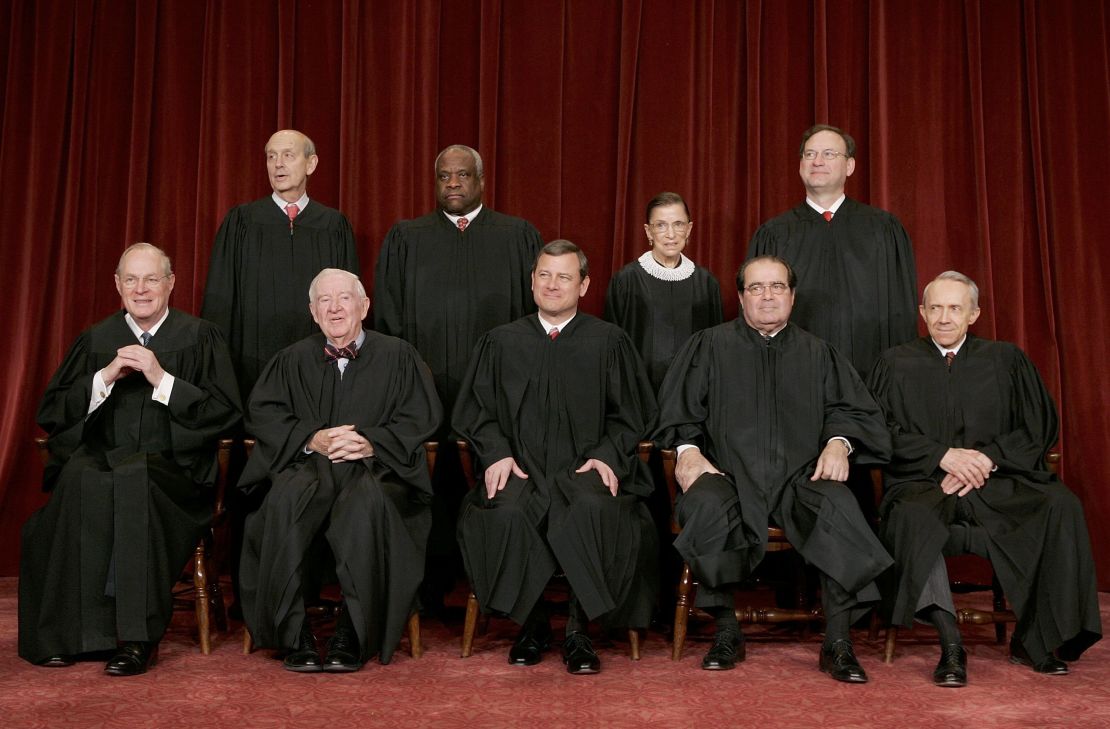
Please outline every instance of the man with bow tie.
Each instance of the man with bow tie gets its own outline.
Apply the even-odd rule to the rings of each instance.
[[[283,664],[288,671],[354,672],[373,655],[388,664],[414,604],[417,587],[422,579],[430,517],[431,486],[421,444],[434,433],[442,415],[434,384],[416,350],[403,340],[361,328],[370,304],[358,276],[338,269],[324,269],[309,287],[309,309],[321,331],[280,351],[262,372],[250,399],[247,426],[258,440],[239,485],[248,492],[272,482],[260,508],[248,517],[241,565],[241,590],[245,619],[257,646],[289,650]],[[304,609],[305,556],[317,534],[322,533],[334,554],[343,603],[335,630],[322,661]]]

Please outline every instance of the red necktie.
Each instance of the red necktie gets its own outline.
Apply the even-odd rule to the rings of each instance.
[[[457,226],[460,232],[464,232],[469,222],[466,217],[460,217],[457,221]]]
[[[557,339],[559,335],[559,329],[554,328],[549,332],[549,336],[552,341]]]
[[[944,357],[946,361],[946,366],[950,369],[953,361],[956,355],[955,351],[949,351],[945,353]]]
[[[289,219],[289,223],[290,231],[294,230],[293,229],[293,222],[299,213],[299,209],[297,205],[293,203],[291,203],[285,206],[285,210]]]
[[[822,214],[826,222],[831,222],[831,221],[833,217],[833,212],[831,211],[825,210]]]

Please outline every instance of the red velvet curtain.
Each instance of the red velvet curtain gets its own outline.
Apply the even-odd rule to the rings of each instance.
[[[0,166],[5,178],[0,288],[8,302],[0,337],[6,344],[0,449],[0,575],[16,572],[19,525],[41,502],[33,415],[45,383],[76,334],[120,305],[110,277],[122,247],[137,240],[156,242],[173,257],[177,276],[174,306],[198,311],[213,234],[228,207],[268,193],[261,148],[273,130],[292,125],[315,138],[321,158],[309,194],[346,212],[355,228],[367,282],[389,224],[431,210],[433,155],[449,142],[470,143],[485,157],[487,204],[533,221],[546,239],[569,237],[591,254],[593,277],[584,309],[599,313],[611,272],[643,251],[642,207],[655,192],[675,189],[689,200],[696,225],[688,253],[718,274],[726,293],[757,224],[802,200],[795,155],[801,131],[814,122],[834,123],[851,131],[861,146],[848,194],[897,213],[914,239],[920,281],[953,267],[977,279],[984,293],[978,334],[1016,341],[1031,354],[1061,406],[1064,472],[1094,527],[1110,518],[1108,416],[1110,276],[1101,253],[1110,230],[1101,188],[1106,176],[1098,147],[1110,126],[1110,32],[1105,4],[1064,0],[840,0],[698,1],[497,0],[354,2],[334,0],[84,0],[7,0],[0,8]],[[1103,586],[1110,586],[1110,533],[1093,530]]]

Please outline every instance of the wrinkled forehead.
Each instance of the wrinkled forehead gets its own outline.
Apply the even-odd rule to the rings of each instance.
[[[971,288],[959,281],[949,280],[935,280],[927,287],[924,298],[926,305],[960,305],[970,309],[971,301]]]
[[[782,264],[771,261],[760,261],[749,266],[744,273],[744,285],[746,286],[756,282],[769,283],[780,282],[787,283],[788,273],[786,269]]]
[[[146,275],[152,273],[162,273],[161,257],[152,251],[146,250],[134,250],[125,256],[120,267],[120,276],[135,275]]]
[[[281,152],[291,150],[295,152],[302,152],[304,148],[303,138],[299,135],[291,132],[282,132],[272,136],[265,147],[265,153]]]
[[[317,282],[315,289],[316,296],[318,299],[325,296],[332,297],[340,296],[345,294],[359,299],[358,289],[354,279],[344,275],[336,274],[324,278]]]

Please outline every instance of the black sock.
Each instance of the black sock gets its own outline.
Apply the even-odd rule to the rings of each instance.
[[[962,638],[954,614],[935,605],[918,612],[918,616],[932,624],[939,632],[939,641],[942,646],[951,644],[962,645]]]
[[[826,633],[823,646],[828,647],[838,640],[850,640],[851,610],[844,610],[836,614],[827,618]]]
[[[568,605],[568,618],[566,626],[566,635],[568,636],[575,632],[586,633],[588,619],[572,592]]]
[[[730,630],[740,635],[740,628],[736,618],[734,606],[731,605],[727,606],[719,606],[706,608],[706,611],[714,618],[716,630],[719,633],[726,630]]]

